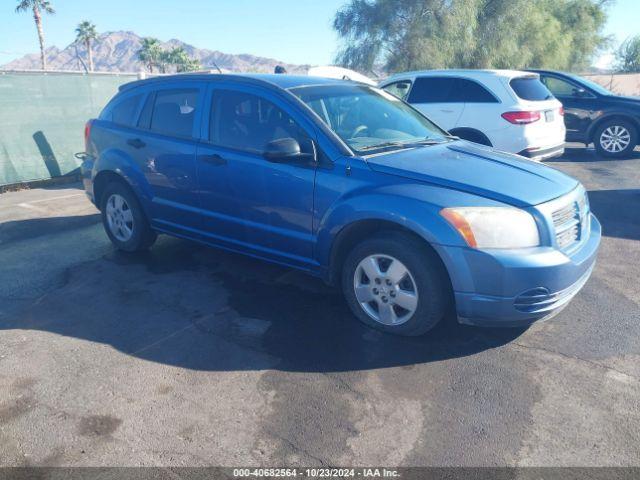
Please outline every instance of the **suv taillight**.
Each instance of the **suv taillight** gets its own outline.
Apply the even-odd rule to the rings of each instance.
[[[559,109],[559,114],[560,116],[564,116],[565,112],[563,107],[562,105]]]
[[[84,129],[85,153],[86,152],[88,152],[89,148],[89,139],[91,131],[91,127],[92,121],[90,120],[86,122]]]
[[[514,111],[512,112],[506,112],[501,115],[503,118],[513,124],[517,124],[522,125],[533,123],[541,119],[541,115],[539,111]]]

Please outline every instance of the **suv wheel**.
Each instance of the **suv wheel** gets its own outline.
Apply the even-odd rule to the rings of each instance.
[[[365,324],[386,332],[410,336],[421,335],[434,327],[444,316],[449,299],[446,276],[438,259],[422,242],[408,235],[398,232],[388,232],[376,236],[359,244],[350,252],[343,267],[342,286],[346,300],[355,315]]]
[[[134,252],[148,249],[155,242],[156,234],[151,229],[138,200],[128,187],[119,182],[115,182],[107,185],[102,196],[101,209],[103,225],[112,243],[120,250],[128,252]]]
[[[630,122],[620,119],[615,119],[605,123],[596,129],[594,140],[595,147],[599,155],[606,157],[621,157],[629,154],[635,148],[637,141],[637,132],[634,126]]]

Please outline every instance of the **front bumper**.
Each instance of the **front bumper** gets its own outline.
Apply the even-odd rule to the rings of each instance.
[[[529,325],[533,322],[550,318],[560,312],[587,282],[593,270],[601,237],[601,226],[595,216],[590,215],[590,233],[583,243],[569,255],[551,247],[540,247],[515,251],[483,250],[447,246],[447,255],[460,267],[453,285],[459,323],[481,326],[499,326],[512,327]],[[456,291],[456,285],[468,287],[461,291]]]

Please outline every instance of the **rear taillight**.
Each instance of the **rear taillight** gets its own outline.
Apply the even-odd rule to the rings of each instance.
[[[89,139],[91,131],[91,127],[92,121],[90,120],[86,122],[84,130],[85,151],[86,152],[90,151],[89,150]]]
[[[501,115],[503,118],[513,124],[517,124],[521,125],[533,123],[541,119],[541,115],[539,111],[514,111],[512,112],[506,112]]]
[[[559,114],[560,116],[564,116],[565,112],[563,107],[562,105],[559,109]]]

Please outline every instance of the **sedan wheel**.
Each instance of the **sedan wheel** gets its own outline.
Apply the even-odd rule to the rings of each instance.
[[[631,134],[624,126],[618,125],[611,125],[602,131],[599,139],[600,145],[604,151],[613,154],[619,153],[627,149],[631,142]]]
[[[356,298],[362,308],[372,320],[385,325],[400,325],[408,321],[413,315],[417,309],[419,296],[414,277],[406,266],[396,258],[388,255],[374,254],[366,257],[360,262],[355,270],[353,281]]]

